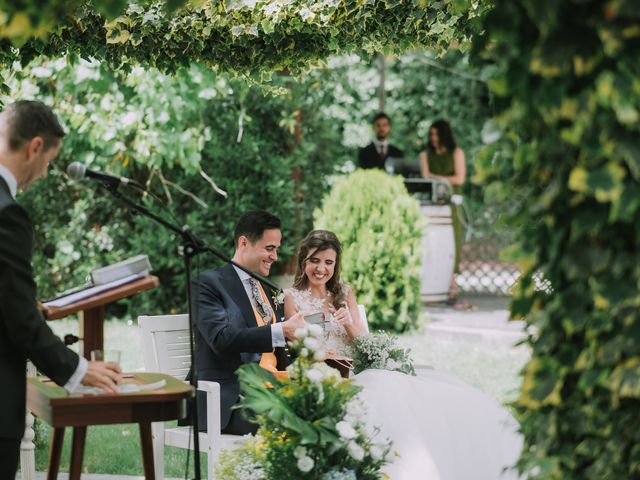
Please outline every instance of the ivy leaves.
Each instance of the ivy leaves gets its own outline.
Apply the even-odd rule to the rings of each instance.
[[[485,3],[471,4],[464,2],[371,2],[363,0],[326,0],[310,2],[303,0],[253,1],[191,2],[182,9],[168,15],[165,2],[133,2],[120,17],[111,18],[89,3],[79,2],[72,16],[63,18],[46,39],[35,38],[21,48],[20,55],[26,61],[40,52],[52,57],[70,51],[83,57],[109,61],[114,66],[141,63],[170,71],[198,60],[218,69],[258,78],[264,73],[281,70],[302,71],[322,62],[331,55],[356,51],[403,50],[412,47],[428,45],[443,51],[453,45],[468,49],[470,36],[474,26],[473,18],[486,8]]]
[[[640,469],[637,452],[640,399],[640,227],[639,123],[640,101],[639,65],[640,29],[637,16],[631,14],[633,2],[622,0],[602,6],[599,2],[542,2],[501,0],[483,22],[488,35],[475,49],[479,57],[495,60],[500,72],[489,84],[497,96],[497,120],[501,136],[483,152],[479,178],[491,182],[488,191],[515,198],[527,195],[512,217],[512,223],[520,228],[520,250],[530,253],[530,261],[512,305],[513,314],[525,317],[534,331],[529,340],[534,355],[524,370],[521,396],[515,404],[527,442],[518,466],[531,479],[565,479],[636,478]],[[542,274],[549,288],[538,282]]]

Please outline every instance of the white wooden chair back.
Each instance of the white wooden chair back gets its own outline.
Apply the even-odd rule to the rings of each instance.
[[[186,314],[177,315],[141,316],[138,319],[145,370],[169,374],[184,381],[191,366],[189,338],[189,320]],[[207,433],[200,432],[200,451],[207,453],[208,462],[207,476],[208,480],[213,480],[217,460],[221,449],[237,447],[242,441],[244,437],[232,435],[222,435],[220,429],[220,387],[218,383],[207,381],[198,381],[198,390],[206,392],[207,412]],[[163,421],[152,424],[156,478],[160,480],[164,478],[164,446],[167,445],[193,450],[189,427],[165,428]]]
[[[144,316],[137,317],[141,331],[144,363],[146,370],[169,374],[181,380],[185,380],[191,365],[189,341],[189,320],[186,314],[176,315]]]
[[[358,306],[358,310],[360,317],[362,320],[365,326],[366,332],[369,332],[369,329],[367,317],[364,305],[360,304]]]

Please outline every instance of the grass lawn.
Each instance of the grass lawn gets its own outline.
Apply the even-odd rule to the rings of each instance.
[[[416,364],[427,364],[453,374],[489,395],[503,402],[513,399],[519,384],[518,373],[529,355],[525,347],[513,347],[510,342],[468,337],[448,338],[432,334],[427,330],[401,336],[400,341],[404,346],[410,347]],[[131,475],[142,475],[143,471],[137,425],[116,425],[88,428],[83,468],[89,473],[97,473]],[[129,372],[142,369],[143,363],[141,349],[139,344],[137,323],[132,322],[108,321],[105,326],[105,355],[106,359],[120,357],[120,362],[124,370]],[[44,422],[37,422],[36,442],[36,466],[39,471],[46,471],[51,430]],[[184,450],[167,447],[165,451],[165,472],[168,477],[184,477],[188,453]],[[70,318],[49,323],[57,334],[78,333],[78,323]],[[71,440],[71,432],[68,428],[63,450],[61,471],[68,471]],[[206,457],[202,455],[203,475],[206,470]],[[191,468],[193,461],[192,457],[189,461]]]
[[[128,475],[143,475],[143,469],[138,428],[135,424],[88,427],[87,431],[83,467],[85,473],[117,474]],[[187,461],[187,451],[181,448],[165,447],[165,476],[170,477],[184,478]],[[51,429],[45,422],[38,421],[36,433],[36,469],[40,471],[47,471],[49,446]],[[60,471],[68,472],[72,437],[70,428],[68,428],[65,435]],[[201,462],[203,475],[206,479],[206,455],[201,454]],[[190,478],[193,478],[193,456],[189,460]],[[175,425],[174,421],[167,425]]]

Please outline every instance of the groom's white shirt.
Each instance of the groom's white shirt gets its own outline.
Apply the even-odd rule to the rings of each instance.
[[[282,325],[281,323],[275,323],[271,325],[272,348],[280,347],[284,347],[286,343]],[[251,288],[249,281],[251,278],[249,274],[238,268],[234,264],[234,268],[242,283],[248,298],[253,308],[256,308],[256,303],[251,292]]]
[[[11,171],[7,169],[4,165],[0,164],[0,178],[3,178],[9,187],[10,193],[15,201],[17,190],[17,181],[15,177]]]

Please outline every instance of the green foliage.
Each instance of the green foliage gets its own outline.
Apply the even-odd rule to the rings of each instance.
[[[88,3],[81,0],[49,0],[45,2],[37,0],[0,0],[0,38],[9,38],[14,45],[20,46],[31,37],[40,38],[45,38],[51,31],[55,31],[57,24],[67,16],[72,14],[81,6]],[[93,0],[91,4],[93,9],[110,19],[124,11],[130,2],[126,0]],[[186,3],[186,0],[169,0],[164,3],[166,8],[171,11]],[[137,4],[146,5],[153,3],[149,0],[138,0]]]
[[[69,52],[88,58],[104,59],[114,66],[139,63],[171,71],[194,62],[202,62],[218,69],[246,74],[257,79],[283,69],[300,70],[321,62],[332,55],[359,50],[371,52],[430,45],[443,50],[454,44],[466,49],[475,24],[473,19],[487,7],[484,3],[448,0],[435,2],[372,2],[364,0],[328,0],[320,1],[292,0],[277,2],[263,0],[230,2],[204,1],[174,13],[166,12],[165,4],[178,2],[130,3],[124,15],[107,22],[89,1],[80,3],[73,15],[60,19],[46,39],[33,39],[14,53],[25,63],[40,52],[53,57]]]
[[[135,313],[184,310],[184,284],[181,259],[176,254],[176,238],[145,218],[135,217],[96,184],[72,183],[62,173],[70,161],[81,161],[97,169],[135,178],[162,200],[158,202],[129,190],[125,193],[167,216],[171,211],[180,224],[189,224],[197,234],[229,255],[233,254],[232,231],[239,214],[253,208],[268,208],[284,220],[283,262],[292,254],[296,241],[296,229],[305,233],[311,226],[311,215],[326,188],[326,175],[332,172],[342,148],[331,125],[323,121],[319,106],[300,105],[298,91],[275,97],[265,97],[260,90],[218,76],[198,65],[170,77],[153,70],[136,69],[128,75],[114,72],[97,63],[68,64],[63,60],[35,63],[23,71],[15,71],[11,84],[15,97],[37,97],[52,105],[67,127],[68,134],[50,177],[20,196],[37,226],[34,265],[41,297],[47,297],[84,282],[87,271],[138,253],[147,253],[163,287],[133,298]],[[303,203],[297,207],[291,170],[297,165],[305,169],[308,164],[310,174],[302,177]],[[296,145],[288,121],[299,106],[305,122],[301,145]],[[197,265],[204,269],[214,266],[211,258],[202,257]],[[212,187],[213,180],[228,196],[223,196]],[[300,224],[294,223],[298,210]],[[122,315],[122,309],[110,313]]]
[[[347,177],[337,180],[331,191],[325,198],[321,209],[316,212],[316,227],[331,230],[337,235],[343,245],[342,274],[344,280],[352,286],[358,297],[358,301],[365,306],[371,328],[403,332],[416,326],[419,318],[420,296],[419,288],[420,250],[423,220],[416,200],[407,193],[401,178],[390,176],[378,170],[366,171],[358,170]]]
[[[364,418],[366,406],[355,397],[361,389],[348,379],[342,379],[338,371],[326,365],[322,360],[324,355],[319,351],[322,329],[315,325],[297,332],[298,339],[292,346],[298,353],[298,357],[288,369],[291,378],[275,378],[272,373],[255,364],[241,366],[238,372],[241,385],[242,405],[255,413],[259,425],[257,446],[246,454],[246,446],[242,452],[245,463],[251,455],[255,460],[253,466],[247,465],[239,477],[237,469],[223,465],[223,472],[229,472],[230,476],[218,475],[219,480],[248,480],[256,477],[255,471],[259,465],[264,471],[264,478],[276,480],[297,480],[303,476],[311,480],[323,480],[339,472],[348,471],[352,478],[371,480],[380,478],[380,469],[387,461],[391,448],[391,442],[387,439],[377,438],[378,430],[365,427]]]
[[[493,198],[510,198],[513,205],[512,224],[519,228],[520,258],[523,274],[512,304],[512,315],[525,318],[535,329],[528,340],[534,355],[524,370],[521,394],[515,404],[525,437],[525,447],[518,467],[532,479],[627,479],[640,477],[640,308],[640,149],[640,24],[636,2],[541,2],[521,1],[499,1],[483,23],[488,35],[476,44],[477,54],[494,60],[499,71],[491,81],[499,117],[486,127],[488,145],[480,158],[480,178],[491,183],[488,190]],[[541,277],[551,288],[540,288]]]
[[[397,57],[385,56],[385,111],[392,119],[391,142],[403,150],[407,160],[412,160],[417,170],[419,152],[423,149],[427,140],[429,126],[437,119],[444,118],[451,123],[457,143],[466,153],[468,179],[475,173],[475,151],[482,146],[481,135],[483,126],[491,116],[489,92],[486,82],[492,70],[489,66],[478,67],[469,63],[468,54],[457,51],[450,51],[439,59],[433,50],[407,51]],[[370,120],[379,109],[380,64],[377,57],[366,55],[351,55],[330,59],[328,69],[312,71],[309,76],[326,88],[318,87],[311,91],[313,102],[321,102],[323,111],[341,132],[340,141],[351,149],[347,160],[355,162],[357,149],[368,143],[373,136]],[[464,186],[464,193],[468,200],[482,204],[483,186],[467,181]]]

